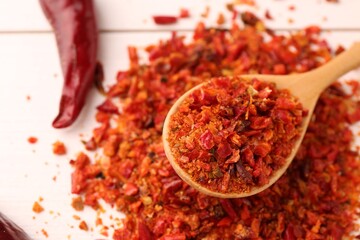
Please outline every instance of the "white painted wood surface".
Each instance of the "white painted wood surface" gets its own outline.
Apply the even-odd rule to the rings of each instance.
[[[142,0],[95,0],[95,5],[97,9],[100,30],[122,31],[135,30],[155,30],[170,29],[169,26],[156,26],[153,22],[151,16],[156,15],[178,15],[180,7],[189,9],[191,14],[192,18],[183,20],[177,24],[170,27],[172,29],[193,29],[194,20],[203,20],[210,24],[214,24],[219,12],[227,13],[225,5],[230,2],[235,2],[238,0],[183,0],[179,1],[171,0],[154,0],[150,1]],[[267,9],[275,20],[268,21],[268,25],[273,28],[286,29],[301,28],[305,25],[316,24],[328,29],[360,29],[359,23],[360,19],[359,11],[360,7],[360,0],[340,0],[340,3],[330,3],[325,0],[258,0],[257,6],[251,7],[244,5],[236,5],[237,9],[243,10],[249,9],[258,11],[262,17]],[[50,28],[42,13],[37,0],[0,0],[0,31],[48,31]],[[200,15],[204,12],[206,6],[209,6],[210,10],[209,19],[203,19]],[[295,11],[289,11],[289,6],[295,6]],[[293,23],[289,24],[289,19],[293,19]]]
[[[89,209],[81,213],[76,212],[71,208],[70,179],[71,168],[68,163],[83,147],[79,139],[86,139],[90,136],[92,128],[96,126],[94,119],[95,108],[101,101],[101,96],[93,89],[86,107],[75,125],[66,130],[56,130],[51,127],[51,122],[57,113],[62,83],[62,77],[54,37],[38,5],[37,0],[0,0],[0,159],[0,211],[6,214],[23,228],[36,240],[50,239],[54,240],[73,239],[77,240],[98,239],[105,239],[97,230],[85,232],[78,229],[79,221],[72,219],[74,214],[81,216],[91,227],[95,226],[95,212]],[[163,30],[191,30],[208,4],[211,9],[210,18],[206,20],[209,25],[214,25],[219,10],[225,12],[225,1],[213,0],[185,0],[181,1],[157,0],[150,1],[146,0],[95,0],[101,30],[99,59],[103,62],[107,84],[113,82],[117,70],[127,68],[127,45],[144,46],[170,36],[170,33]],[[339,4],[328,3],[324,0],[283,1],[279,0],[258,0],[257,11],[261,14],[268,8],[274,17],[274,21],[267,21],[268,25],[276,29],[296,29],[311,24],[319,24],[327,29],[340,30],[323,33],[333,46],[340,44],[348,46],[355,41],[360,41],[360,0],[340,0]],[[181,20],[178,24],[164,27],[154,25],[150,16],[157,14],[178,14],[180,7],[189,8],[192,18]],[[58,140],[64,141],[69,150],[67,156],[59,157],[52,154],[52,143]],[[45,209],[45,213],[37,214],[32,213],[32,205],[40,196],[44,198],[42,204]],[[40,140],[33,146],[27,142],[28,136],[35,136]],[[360,80],[360,74],[358,70],[351,75]],[[289,5],[295,5],[296,11],[288,11]],[[41,232],[44,228],[49,234],[48,239]],[[294,23],[289,24],[288,18],[293,18]],[[120,216],[119,212],[111,212],[115,216]],[[52,180],[53,176],[57,177],[56,181]],[[27,100],[27,96],[31,96],[31,100]]]

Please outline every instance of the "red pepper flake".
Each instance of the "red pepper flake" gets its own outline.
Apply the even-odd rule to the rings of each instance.
[[[291,5],[287,7],[289,8],[288,9],[291,11],[295,11],[296,9],[295,5]]]
[[[232,18],[231,16],[232,21],[236,21],[237,18],[239,13],[237,12],[239,11],[234,10],[232,13]]]
[[[265,18],[269,20],[273,20],[273,19],[272,15],[271,15],[269,10],[266,10],[265,13]]]
[[[27,95],[26,98],[27,101],[30,101],[31,100],[31,96],[29,95]]]
[[[77,211],[82,211],[84,208],[84,203],[81,197],[76,197],[72,199],[72,203],[71,204],[73,208]]]
[[[292,18],[288,18],[288,23],[290,24],[294,23],[294,20]]]
[[[45,229],[41,229],[42,234],[47,238],[49,237],[49,236],[46,230]]]
[[[305,28],[305,31],[307,35],[309,35],[313,34],[317,35],[321,32],[321,28],[319,26],[313,25],[311,26],[309,26]]]
[[[210,11],[210,7],[208,6],[206,6],[204,11],[201,15],[201,17],[206,18],[209,16]]]
[[[224,24],[226,21],[223,13],[219,13],[218,17],[216,23],[217,21],[217,25],[221,25],[220,26]]]
[[[34,144],[37,143],[38,139],[37,137],[31,136],[29,137],[27,138],[29,139],[27,139],[30,144]]]
[[[335,51],[336,56],[337,55],[343,52],[345,49],[344,47],[340,45],[340,47],[339,45]]]
[[[100,217],[97,217],[95,223],[96,227],[97,226],[103,225],[103,221],[102,220]]]
[[[256,6],[256,2],[253,0],[234,0],[234,4],[243,5]]]
[[[349,80],[345,82],[347,83],[346,84],[351,87],[352,96],[353,95],[358,96],[360,92],[360,85],[359,81],[355,80]]]
[[[110,229],[106,226],[103,226],[101,230],[100,229],[100,234],[106,237],[110,236],[109,235],[108,230]]]
[[[236,9],[235,8],[233,3],[227,3],[226,6],[227,10],[231,12],[232,12]]]
[[[278,64],[274,65],[273,73],[276,74],[285,74],[287,73],[286,66],[283,64]]]
[[[300,135],[302,118],[306,114],[300,102],[286,90],[278,90],[274,84],[262,82],[257,79],[248,80],[235,77],[234,78],[220,77],[215,78],[195,91],[179,105],[178,111],[171,116],[169,124],[169,131],[168,142],[175,160],[183,170],[187,172],[193,180],[211,191],[225,193],[231,192],[235,193],[248,192],[254,187],[258,187],[268,183],[272,174],[283,165],[297,139]],[[240,156],[240,150],[249,149],[255,157],[255,165]],[[229,136],[244,136],[244,141],[235,144]],[[271,89],[265,97],[258,92]],[[190,158],[190,162],[181,161],[182,157]],[[273,137],[268,138],[264,135],[269,131]],[[255,109],[250,111],[239,111],[240,108],[245,109]],[[286,114],[287,118],[278,116]],[[194,143],[190,147],[188,142]],[[261,112],[261,116],[257,115]]]
[[[153,19],[156,24],[160,25],[164,25],[173,24],[177,22],[177,17],[173,16],[163,15],[156,15],[158,16],[153,16]]]
[[[89,229],[87,223],[85,221],[81,221],[79,224],[79,229],[80,229],[84,231],[88,231]]]
[[[102,104],[97,107],[98,110],[105,113],[110,113],[117,114],[119,113],[118,108],[112,101],[113,100],[108,99],[107,100],[102,103]]]
[[[337,0],[326,0],[327,2],[332,3],[339,3],[341,1]]]
[[[83,142],[85,146],[86,150],[91,151],[92,151],[96,150],[97,146],[95,141],[93,137],[89,140],[87,141],[85,141]]]
[[[62,155],[66,154],[67,149],[66,148],[66,147],[63,142],[59,141],[55,141],[57,142],[53,143],[53,153],[57,155]]]
[[[252,26],[256,26],[257,23],[260,22],[260,19],[254,14],[248,11],[246,11],[241,13],[241,18],[244,24]]]
[[[176,175],[164,153],[161,134],[165,116],[176,99],[193,86],[224,74],[231,76],[252,73],[273,73],[275,65],[284,66],[288,75],[311,70],[332,59],[334,51],[319,34],[306,34],[304,30],[284,34],[257,27],[262,22],[256,16],[242,13],[246,27],[242,28],[235,22],[229,30],[209,29],[200,22],[193,33],[193,38],[185,40],[184,36],[175,34],[148,47],[148,62],[139,65],[139,59],[135,48],[131,49],[130,68],[121,71],[106,97],[123,105],[123,112],[119,114],[99,112],[96,116],[99,125],[92,135],[99,151],[95,160],[80,155],[73,163],[72,190],[83,198],[84,205],[99,209],[99,200],[122,211],[126,216],[114,230],[113,240],[146,238],[153,239],[179,238],[204,239],[272,239],[276,238],[293,239],[344,239],[359,228],[355,223],[359,207],[360,165],[358,154],[352,147],[353,134],[349,129],[350,121],[356,121],[360,103],[343,90],[340,83],[333,84],[323,92],[316,106],[312,120],[296,157],[284,175],[268,189],[257,195],[248,198],[227,200],[232,204],[220,203],[220,199],[205,196],[187,185]],[[239,107],[234,113],[242,116],[248,112],[248,119],[237,130],[250,128],[251,121],[258,123],[251,126],[264,127],[268,124],[265,119],[251,119],[253,113],[261,114],[266,111],[266,105],[259,105],[260,111],[256,108]],[[256,155],[250,147],[239,151],[240,158],[253,168],[257,165],[256,158],[266,153],[266,146],[259,144]],[[247,136],[228,136],[230,146],[246,144],[247,139],[262,130],[253,129]],[[138,187],[137,194],[126,196],[123,185],[130,182]],[[251,178],[244,165],[237,164],[234,170],[245,179]],[[103,152],[105,145],[117,150],[113,157],[106,156]],[[270,131],[266,131],[260,143],[278,137]],[[272,159],[265,157],[265,164],[280,164],[282,159]],[[230,166],[237,160],[237,151],[228,156]],[[298,113],[285,114],[280,111],[277,117],[287,119]],[[272,92],[265,89],[257,93],[264,98]],[[285,108],[292,105],[285,101],[278,101]],[[184,163],[191,162],[191,158],[183,158]],[[207,114],[203,114],[202,121],[209,119]],[[191,147],[194,143],[188,140],[187,147]],[[285,131],[289,130],[279,126],[278,130]],[[197,123],[195,118],[187,124]],[[204,154],[194,151],[192,155]],[[225,109],[222,114],[231,114]],[[321,223],[318,230],[318,219]]]
[[[181,8],[180,11],[179,17],[182,18],[189,18],[190,17],[190,13],[188,9],[184,8]]]
[[[40,213],[44,211],[44,209],[40,204],[39,202],[35,201],[32,208],[33,212],[38,213]]]

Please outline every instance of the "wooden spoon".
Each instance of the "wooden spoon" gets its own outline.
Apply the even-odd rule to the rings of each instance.
[[[309,111],[308,116],[303,119],[303,123],[301,135],[295,144],[292,152],[287,159],[285,164],[271,176],[268,184],[258,187],[253,187],[250,192],[236,193],[223,193],[212,191],[202,186],[198,183],[192,180],[191,176],[187,173],[178,165],[173,156],[169,145],[168,138],[170,117],[176,112],[180,104],[195,90],[203,86],[201,84],[189,90],[177,100],[168,113],[164,123],[163,132],[163,140],[165,152],[167,157],[177,174],[186,182],[194,188],[205,194],[212,196],[224,198],[238,198],[250,196],[258,193],[269,187],[281,177],[292,161],[303,139],[317,101],[322,91],[341,76],[351,70],[360,66],[360,42],[356,42],[352,47],[345,51],[324,65],[314,70],[305,73],[288,75],[263,75],[259,74],[251,75],[242,75],[241,78],[251,79],[256,78],[263,81],[275,82],[278,89],[289,89],[293,95],[298,97],[304,108]]]

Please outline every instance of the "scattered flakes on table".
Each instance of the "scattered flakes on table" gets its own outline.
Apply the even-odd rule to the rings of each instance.
[[[33,136],[29,136],[31,137],[28,137],[27,141],[31,144],[34,144],[38,142],[38,138]]]
[[[57,155],[65,155],[67,151],[66,147],[64,143],[60,141],[55,141],[57,142],[53,143],[52,148],[53,153]]]
[[[239,5],[245,5],[252,6],[256,6],[256,2],[253,0],[234,0],[233,3]]]
[[[231,12],[235,10],[234,5],[233,3],[227,3],[226,6],[227,10],[229,10]]]
[[[189,18],[190,17],[190,13],[188,9],[186,8],[180,8],[180,9],[179,17],[182,18]]]
[[[201,17],[206,18],[209,16],[210,11],[210,7],[208,6],[206,6],[204,11],[201,15]]]
[[[84,231],[88,231],[88,226],[86,222],[85,221],[81,221],[79,224],[79,229],[83,230]]]
[[[289,11],[295,11],[296,9],[295,5],[289,5],[288,8]]]
[[[71,204],[73,208],[77,211],[82,211],[84,208],[84,203],[81,197],[79,196],[80,197],[76,197],[72,199],[72,204]]]
[[[269,20],[273,20],[273,18],[269,10],[266,10],[265,13],[265,18]]]
[[[44,211],[44,209],[40,204],[38,201],[35,201],[32,208],[33,212],[38,213],[40,213]]]
[[[217,22],[216,20],[217,25],[221,26],[222,25],[226,22],[224,21],[226,21],[223,13],[219,13],[218,15]]]
[[[45,229],[41,229],[42,234],[47,238],[49,237],[49,236],[46,230]]]

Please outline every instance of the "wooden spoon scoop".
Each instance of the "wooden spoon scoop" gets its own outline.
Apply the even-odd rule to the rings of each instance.
[[[236,193],[223,193],[212,191],[202,186],[198,183],[192,180],[191,176],[180,167],[175,160],[172,154],[168,140],[170,118],[177,110],[180,104],[195,90],[203,86],[201,84],[191,89],[179,98],[172,107],[168,113],[164,123],[163,134],[163,140],[165,152],[168,159],[176,172],[183,180],[196,189],[205,194],[212,196],[224,198],[238,198],[250,196],[258,193],[269,187],[281,177],[292,161],[303,139],[317,101],[322,91],[341,76],[351,70],[360,66],[360,42],[356,42],[351,48],[343,52],[326,64],[314,70],[302,74],[284,75],[263,75],[259,74],[253,75],[242,75],[241,78],[251,79],[256,78],[263,81],[274,82],[278,89],[289,89],[294,96],[298,97],[304,108],[308,110],[309,114],[303,119],[302,132],[291,153],[286,160],[286,163],[271,176],[268,184],[258,187],[251,188],[250,192]]]

